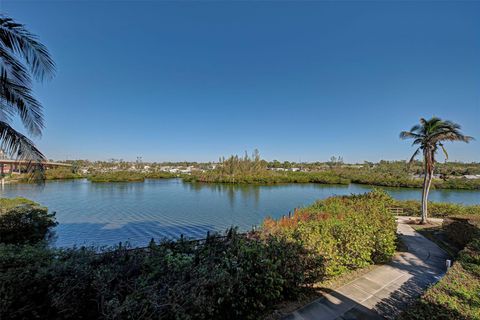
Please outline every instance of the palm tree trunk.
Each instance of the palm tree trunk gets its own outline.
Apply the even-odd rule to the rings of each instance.
[[[426,169],[424,173],[424,180],[423,184],[422,197],[421,206],[422,204],[421,215],[421,224],[425,224],[427,220],[427,202],[428,204],[427,195],[427,191],[428,181],[429,179],[427,178],[428,174],[428,172],[426,168],[424,169]]]
[[[431,184],[433,176],[433,160],[427,149],[427,151],[425,155],[425,173],[423,186],[422,197],[422,207],[421,220],[421,224],[426,224],[428,221],[428,197]]]
[[[421,224],[425,224],[428,223],[428,198],[429,192],[431,185],[433,176],[431,172],[427,172],[425,176],[423,189],[422,196],[422,209],[421,220]]]

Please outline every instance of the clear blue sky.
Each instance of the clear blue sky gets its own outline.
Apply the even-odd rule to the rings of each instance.
[[[439,116],[462,124],[464,132],[477,138],[476,143],[448,145],[452,160],[480,161],[480,2],[244,2],[76,1],[33,2],[0,0],[0,10],[30,27],[50,49],[59,68],[54,80],[35,87],[36,94],[45,106],[46,128],[38,144],[49,158],[134,159],[139,156],[148,161],[215,160],[220,156],[258,148],[264,158],[299,161],[324,161],[333,155],[342,155],[347,162],[407,159],[413,151],[408,142],[398,140],[399,131],[408,129],[422,117]]]

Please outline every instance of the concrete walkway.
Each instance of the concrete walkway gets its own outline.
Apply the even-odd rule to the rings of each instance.
[[[416,298],[430,285],[438,281],[445,274],[447,254],[435,244],[418,233],[405,222],[409,219],[404,217],[399,217],[397,231],[403,242],[408,248],[408,252],[398,252],[389,264],[378,267],[353,281],[335,290],[331,291],[323,297],[301,308],[284,318],[290,320],[332,320],[337,319],[341,320],[358,319],[394,319],[411,302]]]

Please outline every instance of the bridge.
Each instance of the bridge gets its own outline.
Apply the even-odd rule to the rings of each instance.
[[[2,175],[6,171],[12,173],[12,172],[16,172],[20,173],[22,167],[27,167],[27,166],[32,164],[34,162],[27,160],[21,160],[5,159],[1,159],[0,157],[0,170]],[[47,161],[43,161],[39,163],[46,168],[63,167],[71,167],[72,165],[70,164],[62,163]]]

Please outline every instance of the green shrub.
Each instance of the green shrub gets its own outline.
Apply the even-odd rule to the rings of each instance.
[[[36,203],[28,199],[19,197],[15,197],[17,198],[0,198],[0,212],[4,212],[12,208],[23,205],[39,205]]]
[[[126,171],[116,171],[112,172],[98,173],[91,175],[88,179],[92,182],[100,183],[103,182],[141,182],[145,180],[145,176],[142,173]]]
[[[460,204],[452,203],[432,202],[428,202],[428,213],[430,217],[440,217],[440,218],[452,216],[467,215],[476,215],[480,216],[480,205],[473,205],[469,206]],[[403,209],[404,215],[413,216],[419,216],[421,211],[421,202],[416,200],[394,200],[391,205],[394,207],[398,207]]]
[[[151,244],[148,249],[130,250],[122,246],[100,253],[92,249],[74,249],[62,250],[36,246],[0,245],[0,318],[19,319],[33,318],[68,319],[255,319],[271,309],[272,305],[289,297],[295,297],[303,286],[307,285],[314,279],[307,276],[317,267],[303,247],[280,238],[268,237],[262,240],[238,234],[232,229],[225,238],[211,237],[203,243],[182,241]]]
[[[50,281],[47,270],[54,256],[54,252],[50,250],[46,249],[44,245],[7,245],[0,243],[0,319],[39,319],[46,318],[50,311],[51,305],[49,294]]]
[[[45,179],[48,180],[60,180],[71,179],[84,178],[81,174],[73,172],[72,168],[64,167],[59,167],[57,168],[49,169],[45,171]]]
[[[249,184],[271,184],[294,183],[311,183],[334,184],[350,184],[349,180],[341,177],[333,172],[280,172],[265,170],[253,173],[239,173],[229,174],[217,171],[197,172],[192,173],[190,176],[185,176],[184,180],[188,182],[222,183]]]
[[[461,248],[465,247],[469,243],[476,238],[480,238],[480,216],[452,216],[452,217],[445,219],[443,223],[443,228],[445,231],[448,238],[457,245]]]
[[[322,276],[329,277],[343,273],[348,270],[364,267],[370,264],[384,262],[391,258],[395,251],[396,229],[394,218],[388,211],[388,204],[393,200],[383,191],[376,190],[367,194],[355,196],[332,197],[318,202],[311,206],[296,211],[292,217],[285,217],[277,221],[268,218],[264,223],[264,232],[271,234],[283,236],[292,241],[299,243],[321,260],[323,265]]]
[[[28,243],[32,244],[43,240],[47,240],[52,235],[51,228],[56,226],[55,217],[55,213],[49,213],[47,208],[41,207],[37,204],[29,200],[21,198],[13,199],[0,199],[0,243],[8,243],[13,244]]]
[[[153,172],[145,173],[144,175],[146,179],[168,179],[175,178],[181,176],[180,174],[177,174],[164,171],[157,171]]]

